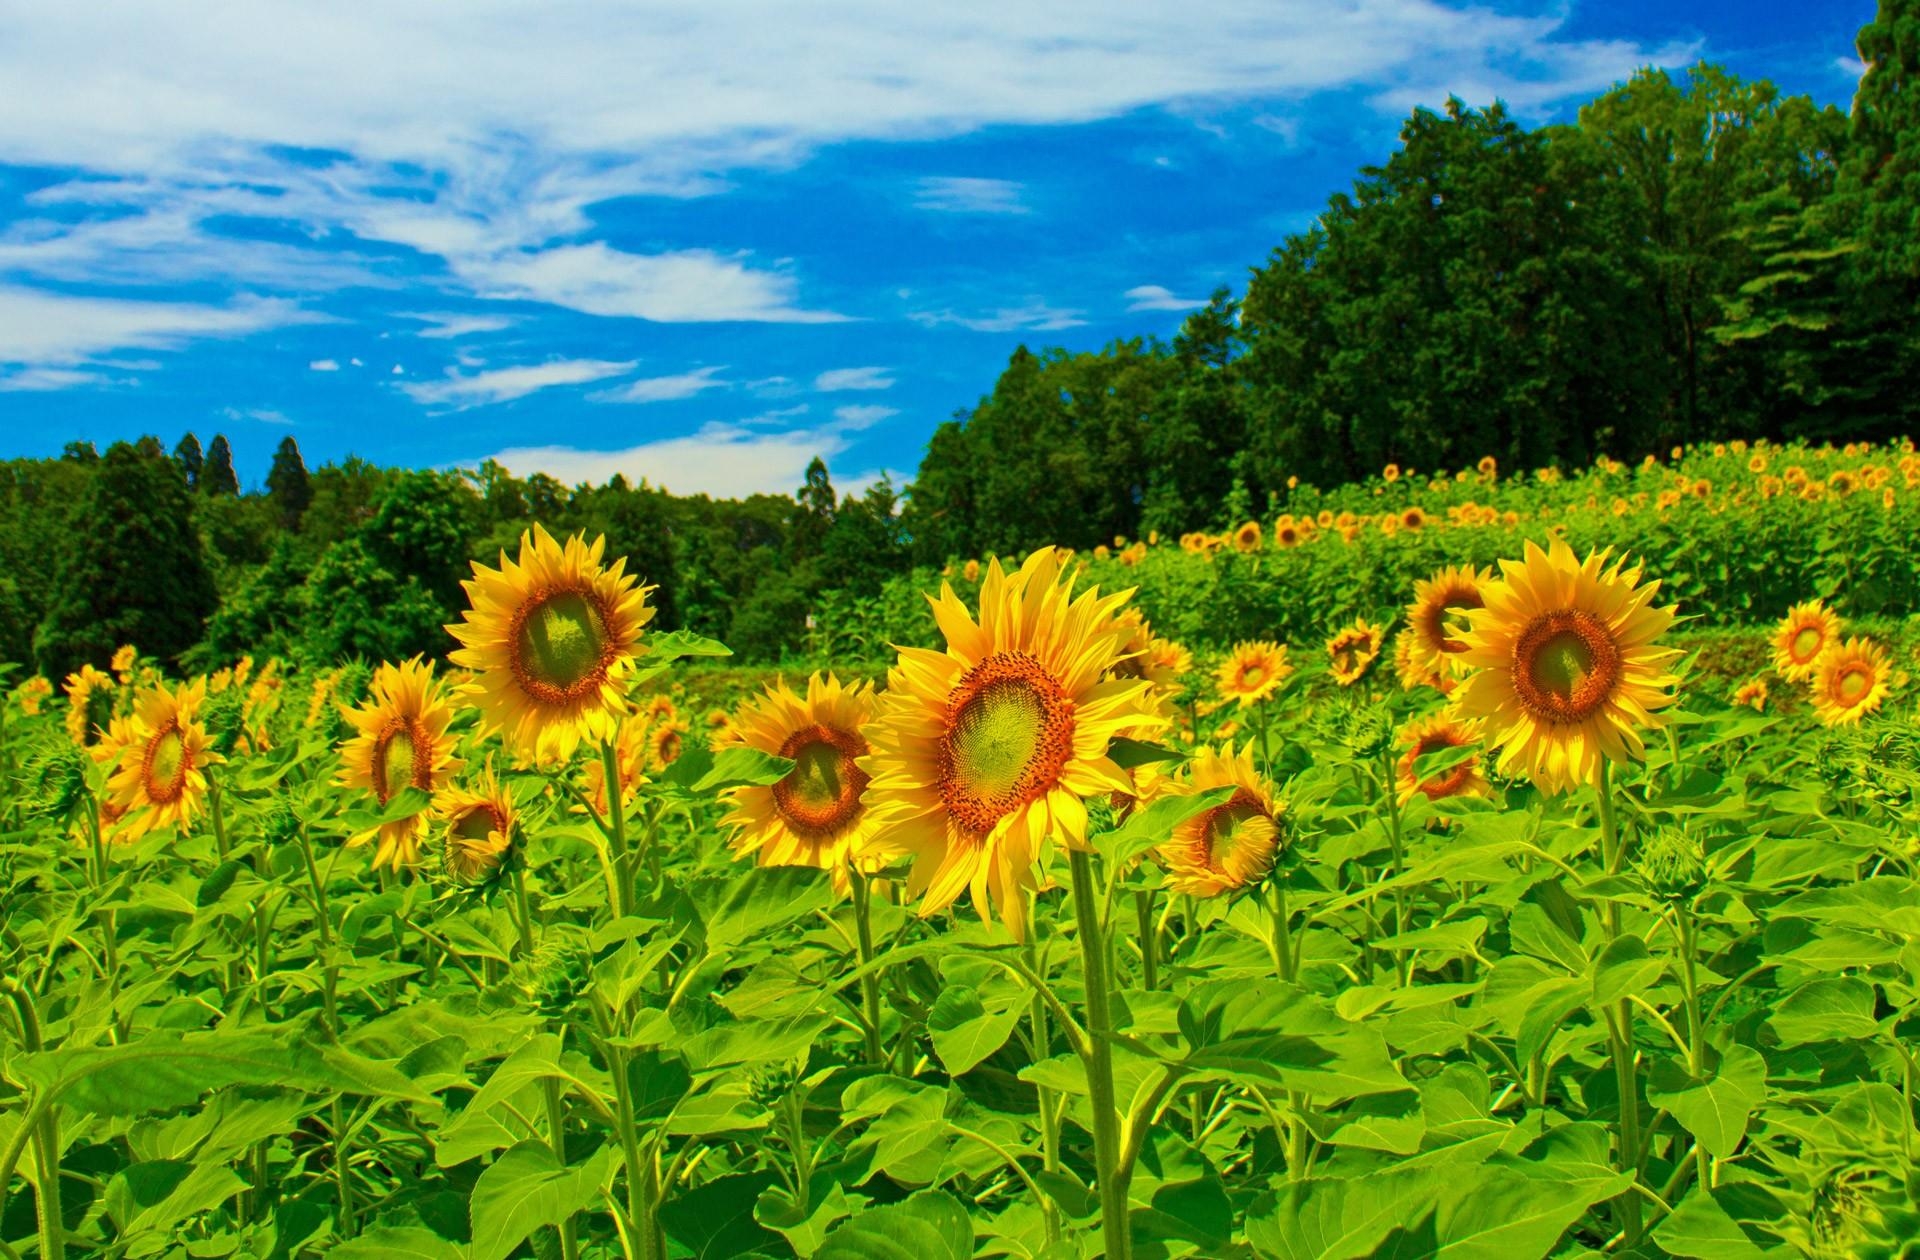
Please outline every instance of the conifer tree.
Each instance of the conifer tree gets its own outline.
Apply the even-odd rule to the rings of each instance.
[[[198,484],[199,492],[209,496],[236,496],[239,492],[239,486],[232,459],[231,448],[225,435],[216,435],[207,451]]]

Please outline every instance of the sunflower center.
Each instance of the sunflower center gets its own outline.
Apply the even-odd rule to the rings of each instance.
[[[1846,705],[1851,706],[1860,702],[1871,689],[1872,680],[1868,671],[1858,666],[1847,666],[1840,671],[1834,681],[1832,689],[1836,698]]]
[[[850,733],[817,724],[793,732],[782,745],[779,755],[793,759],[795,767],[772,788],[775,805],[791,830],[809,839],[822,840],[834,836],[857,820],[862,811],[861,799],[869,778],[855,763],[855,758],[866,752],[865,741]]]
[[[1208,810],[1203,817],[1198,832],[1200,855],[1205,865],[1213,871],[1226,871],[1228,862],[1244,841],[1253,838],[1244,833],[1250,820],[1258,819],[1270,824],[1271,816],[1252,794],[1242,790],[1225,804]]]
[[[1565,609],[1538,615],[1519,636],[1514,648],[1513,682],[1520,702],[1536,719],[1557,725],[1581,722],[1596,713],[1608,702],[1621,676],[1621,652],[1609,629],[1596,615],[1581,609]]]
[[[516,615],[512,635],[514,673],[524,689],[537,700],[552,704],[568,703],[591,695],[605,680],[616,651],[604,605],[588,590],[562,589],[527,602]]]
[[[1796,662],[1805,663],[1810,661],[1814,658],[1822,644],[1824,636],[1819,628],[1814,626],[1807,626],[1800,629],[1792,638],[1790,653]]]
[[[451,823],[450,834],[456,839],[468,841],[486,841],[492,834],[506,830],[503,821],[491,806],[480,805],[468,808]]]
[[[89,745],[96,743],[98,733],[106,728],[112,718],[113,696],[105,687],[97,687],[86,696],[84,707],[84,740]]]
[[[376,741],[371,770],[376,797],[383,805],[402,787],[410,785],[425,790],[431,790],[431,739],[416,718],[405,717],[391,719]]]
[[[1469,757],[1442,772],[1414,784],[1416,790],[1435,800],[1455,795],[1464,790],[1475,772],[1473,758]],[[1421,738],[1406,756],[1403,766],[1408,779],[1413,779],[1419,759],[1437,752],[1464,746],[1464,741],[1444,734],[1434,734]]]
[[[149,800],[158,805],[170,804],[181,796],[191,762],[184,736],[176,721],[150,739],[145,751],[144,777]]]
[[[1485,607],[1477,588],[1463,586],[1445,591],[1426,608],[1426,629],[1430,642],[1442,652],[1454,654],[1466,652],[1468,647],[1455,636],[1455,631],[1463,627],[1465,610]]]
[[[983,834],[1008,813],[1034,801],[1054,787],[1073,750],[1074,706],[1061,684],[1032,656],[1023,652],[1000,652],[988,657],[964,675],[951,695],[940,753],[942,799],[956,822],[968,833]]]
[[[1243,667],[1240,678],[1242,685],[1250,688],[1260,686],[1266,680],[1266,671],[1264,667],[1258,664],[1251,664]]]

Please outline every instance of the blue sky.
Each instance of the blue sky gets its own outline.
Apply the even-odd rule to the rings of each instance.
[[[1556,120],[1637,67],[1710,60],[1844,107],[1859,76],[1852,41],[1873,0],[1225,0],[1205,7],[1128,1],[901,3],[344,3],[13,5],[0,11],[0,456],[55,454],[67,440],[227,433],[244,482],[259,482],[281,437],[294,435],[312,466],[353,453],[384,463],[440,467],[496,457],[518,472],[600,481],[616,470],[685,492],[791,491],[816,452],[846,490],[888,471],[908,479],[934,425],[980,398],[1017,344],[1095,348],[1117,337],[1169,335],[1214,286],[1233,286],[1365,163],[1383,159],[1413,105],[1501,98],[1527,121]]]

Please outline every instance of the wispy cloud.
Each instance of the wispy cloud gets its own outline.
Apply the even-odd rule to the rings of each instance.
[[[454,259],[454,264],[482,296],[536,300],[602,316],[627,316],[662,322],[705,322],[738,321],[793,323],[838,323],[848,317],[827,311],[805,310],[795,305],[797,283],[788,273],[749,268],[739,257],[727,257],[702,249],[660,254],[630,254],[599,243]]]
[[[819,392],[882,390],[891,388],[895,383],[889,369],[881,367],[856,367],[828,370],[817,375],[814,381],[814,389]]]
[[[602,483],[618,472],[631,481],[645,480],[678,493],[735,497],[753,493],[792,493],[804,480],[806,465],[817,455],[829,459],[847,449],[847,439],[835,431],[793,430],[769,432],[741,425],[715,422],[690,435],[661,439],[618,450],[595,451],[566,446],[521,447],[499,451],[491,457],[521,477],[540,471],[566,484]]]
[[[634,403],[646,403],[679,400],[695,396],[708,389],[727,387],[730,383],[716,378],[719,373],[725,370],[724,366],[708,366],[687,373],[639,379],[593,396],[596,401]]]
[[[321,321],[325,318],[282,299],[242,297],[224,306],[69,295],[0,284],[0,364],[73,366],[110,351],[130,348],[171,349],[198,338],[242,336],[265,329]]]
[[[1128,312],[1161,311],[1180,311],[1206,306],[1207,298],[1184,298],[1177,296],[1165,287],[1157,285],[1141,285],[1127,290],[1123,296],[1129,299]]]
[[[108,378],[99,373],[72,369],[39,367],[24,369],[10,373],[0,372],[0,392],[50,392],[104,383]]]
[[[220,413],[225,419],[232,421],[253,421],[276,426],[293,427],[296,423],[283,412],[277,409],[260,407],[250,408],[240,408],[228,406],[221,408]]]
[[[939,212],[977,214],[1028,214],[1030,210],[1021,197],[1025,187],[1019,182],[1001,179],[966,177],[926,177],[918,181],[914,203],[917,208]]]
[[[513,325],[511,317],[494,315],[466,315],[446,313],[425,313],[401,312],[399,317],[422,322],[429,325],[416,331],[418,337],[433,339],[452,339],[478,333],[501,331]]]
[[[338,361],[330,358],[312,360],[308,366],[311,371],[327,373],[339,371],[340,367]]]
[[[1004,307],[985,314],[963,315],[950,310],[914,312],[909,317],[925,327],[956,326],[979,332],[1001,333],[1013,331],[1055,331],[1084,325],[1083,310],[1053,307],[1041,301],[1033,301],[1017,307]]]
[[[629,373],[637,363],[594,360],[562,360],[542,364],[515,367],[465,374],[450,370],[445,379],[402,384],[398,387],[417,402],[430,406],[450,406],[457,409],[511,401],[551,387],[583,384]]]
[[[833,413],[845,430],[856,431],[868,428],[899,413],[899,409],[880,405],[850,405],[836,408]]]

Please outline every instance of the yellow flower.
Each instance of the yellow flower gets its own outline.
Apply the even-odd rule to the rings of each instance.
[[[1042,548],[1010,577],[992,563],[982,583],[978,622],[945,585],[932,608],[947,650],[902,649],[867,735],[872,751],[859,764],[870,776],[868,804],[883,820],[872,843],[876,853],[913,855],[909,892],[923,895],[922,914],[938,913],[968,889],[983,920],[998,910],[1015,936],[1023,937],[1032,866],[1043,842],[1056,835],[1073,849],[1087,847],[1086,798],[1128,790],[1131,782],[1106,754],[1113,735],[1167,724],[1153,688],[1145,681],[1106,678],[1129,636],[1117,615],[1128,594],[1102,596],[1096,586],[1076,597],[1057,550]]]
[[[1283,516],[1276,524],[1274,531],[1274,541],[1277,546],[1284,549],[1299,545],[1305,538],[1300,524],[1288,516]]]
[[[1248,553],[1258,550],[1262,544],[1264,532],[1258,522],[1248,521],[1236,528],[1232,535],[1232,545],[1237,552]]]
[[[1384,630],[1361,618],[1332,635],[1325,644],[1332,675],[1341,686],[1350,686],[1363,679],[1380,654],[1384,640]]]
[[[517,564],[502,552],[498,570],[474,563],[474,577],[462,583],[472,602],[461,624],[446,627],[464,646],[450,655],[450,662],[476,670],[477,677],[465,690],[476,699],[488,728],[501,730],[512,747],[538,759],[567,759],[583,737],[606,741],[627,709],[622,683],[634,666],[643,627],[655,614],[645,601],[649,590],[624,572],[625,558],[603,567],[604,535],[589,545],[577,534],[562,547],[538,524],[522,536]]]
[[[1167,887],[1174,892],[1201,898],[1241,890],[1261,880],[1271,870],[1280,835],[1278,817],[1282,811],[1269,784],[1254,769],[1251,743],[1237,752],[1230,741],[1218,749],[1203,746],[1177,776],[1153,781],[1151,790],[1155,798],[1198,795],[1226,786],[1238,788],[1226,803],[1205,809],[1176,826],[1157,852],[1167,866]]]
[[[1294,672],[1286,645],[1267,640],[1238,643],[1218,669],[1216,676],[1217,686],[1223,700],[1235,700],[1243,708],[1269,696]]]
[[[19,698],[23,714],[34,717],[40,713],[42,704],[52,691],[52,684],[43,676],[35,675],[24,682],[16,690],[15,694]]]
[[[1445,749],[1468,748],[1478,743],[1481,734],[1477,723],[1464,722],[1444,712],[1413,721],[1402,733],[1400,740],[1404,751],[1398,763],[1399,799],[1403,805],[1419,794],[1433,800],[1462,795],[1480,795],[1488,792],[1488,785],[1480,770],[1477,753],[1423,779],[1418,777],[1418,759]]]
[[[511,796],[499,783],[490,765],[479,777],[475,787],[451,786],[442,793],[433,812],[441,828],[441,861],[446,872],[455,882],[472,887],[487,884],[500,873],[511,854],[515,835],[516,813]]]
[[[1417,647],[1413,631],[1410,627],[1401,631],[1395,638],[1394,658],[1396,670],[1404,690],[1410,691],[1422,686],[1430,686],[1446,694],[1452,691],[1455,681],[1448,672],[1434,667],[1425,653]]]
[[[1733,704],[1752,708],[1757,711],[1765,710],[1769,695],[1768,685],[1763,678],[1754,678],[1740,685],[1733,697]]]
[[[64,683],[64,690],[68,698],[68,709],[65,721],[67,731],[76,745],[84,749],[96,742],[112,715],[114,699],[114,684],[112,679],[89,664],[83,664],[79,670],[68,675]]]
[[[1887,695],[1889,667],[1885,650],[1878,644],[1863,638],[1851,638],[1830,648],[1820,659],[1813,685],[1814,706],[1819,719],[1828,726],[1854,725],[1865,715],[1878,709]]]
[[[1399,524],[1401,528],[1409,530],[1420,530],[1427,524],[1427,516],[1422,508],[1416,505],[1404,509],[1399,516]]]
[[[1483,607],[1482,587],[1491,579],[1491,569],[1476,569],[1470,566],[1450,566],[1415,584],[1413,600],[1406,609],[1408,649],[1427,672],[1447,675],[1449,660],[1464,652],[1464,646],[1455,636],[1449,622],[1470,609]]]
[[[1839,639],[1843,624],[1839,616],[1816,598],[1793,606],[1777,626],[1772,638],[1774,668],[1789,682],[1802,682],[1812,677],[1822,654]]]
[[[123,835],[131,841],[169,823],[185,830],[208,791],[205,768],[221,759],[211,751],[206,731],[196,720],[205,695],[204,679],[171,689],[161,686],[141,693],[125,726],[107,782],[108,800],[122,816]]]
[[[1384,467],[1382,475],[1384,480],[1389,483],[1397,482],[1401,476],[1401,470],[1397,464],[1389,463]]]
[[[1500,768],[1510,773],[1516,766],[1549,794],[1597,781],[1603,759],[1620,762],[1643,754],[1642,731],[1665,725],[1657,711],[1673,703],[1675,679],[1666,670],[1679,653],[1654,643],[1676,618],[1674,608],[1653,606],[1660,582],[1639,583],[1640,569],[1621,560],[1607,568],[1605,551],[1578,560],[1566,543],[1556,538],[1546,552],[1529,541],[1522,562],[1501,561],[1502,577],[1483,586],[1484,608],[1470,610],[1460,663],[1471,671],[1454,697],[1459,716],[1483,719],[1488,746],[1501,749]]]
[[[643,716],[630,716],[621,723],[614,741],[615,763],[620,785],[621,804],[625,804],[639,786],[648,781],[648,771],[652,768],[652,745],[650,725]],[[599,757],[586,758],[582,768],[586,798],[596,813],[604,818],[609,812],[606,791],[604,761]]]
[[[1749,460],[1747,465],[1750,472],[1757,475],[1766,472],[1768,465],[1768,459],[1764,453],[1755,453]]]
[[[454,712],[434,678],[434,665],[416,657],[402,665],[381,664],[370,681],[367,701],[357,708],[341,707],[341,714],[357,733],[340,748],[342,766],[335,780],[338,787],[369,790],[382,807],[408,785],[433,795],[447,785],[450,774],[462,764],[452,756],[455,743],[447,734]],[[395,868],[412,865],[430,826],[427,810],[355,835],[348,843],[356,847],[378,840],[373,865]]]
[[[874,697],[869,683],[844,686],[835,676],[811,675],[804,699],[781,681],[742,706],[733,724],[742,745],[794,761],[793,770],[772,785],[735,787],[725,794],[732,811],[723,819],[735,857],[753,855],[762,866],[806,866],[830,871],[836,890],[848,887],[849,863],[866,850],[876,822],[864,799],[870,776],[857,762],[869,752],[865,731],[874,711]],[[870,855],[861,857],[863,870],[876,866]]]
[[[967,584],[978,584],[981,566],[977,559],[968,559],[962,569],[962,575]]]
[[[1477,466],[1479,472],[1483,477],[1492,478],[1497,474],[1497,461],[1493,455],[1486,455],[1479,460]]]
[[[131,644],[124,644],[113,653],[110,662],[110,667],[120,683],[126,685],[132,681],[133,673],[137,660],[137,649]]]
[[[663,721],[652,724],[647,731],[647,757],[649,766],[656,771],[663,769],[678,759],[684,749],[684,738],[689,732],[689,726],[683,721]]]

